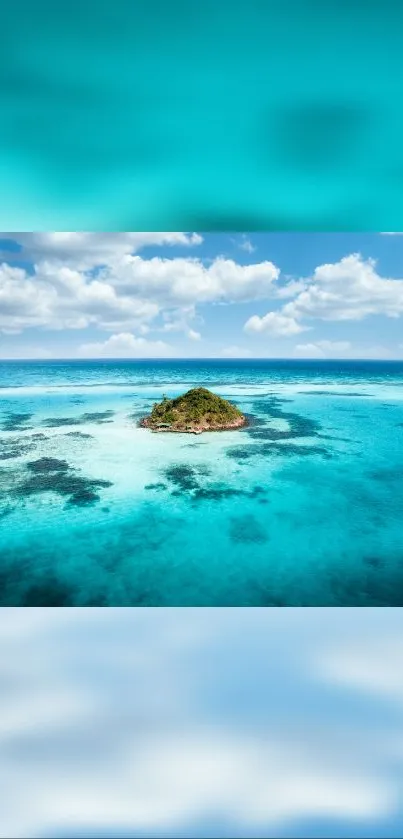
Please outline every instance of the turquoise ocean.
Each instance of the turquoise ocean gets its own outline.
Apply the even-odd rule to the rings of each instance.
[[[0,605],[220,606],[403,605],[403,362],[225,360],[109,361],[0,362]],[[199,384],[236,403],[250,419],[247,429],[199,435],[154,433],[138,427],[138,421],[162,395],[175,396]]]

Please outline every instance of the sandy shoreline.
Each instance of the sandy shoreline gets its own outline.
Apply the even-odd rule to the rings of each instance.
[[[224,425],[208,426],[195,426],[191,428],[154,427],[150,422],[148,416],[139,421],[139,427],[147,428],[154,433],[171,433],[194,434],[200,434],[206,432],[237,430],[249,424],[247,417],[242,417]]]

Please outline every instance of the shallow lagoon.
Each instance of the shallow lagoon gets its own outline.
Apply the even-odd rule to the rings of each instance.
[[[403,605],[403,365],[399,363],[202,361],[120,362],[4,362],[0,364],[0,601],[2,605]],[[248,429],[199,435],[155,434],[138,427],[138,420],[164,392],[170,397],[201,383],[237,404],[251,419]]]

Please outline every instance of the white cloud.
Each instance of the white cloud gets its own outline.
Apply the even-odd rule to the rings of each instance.
[[[303,291],[306,287],[306,282],[303,280],[295,280],[289,276],[284,283],[277,286],[275,295],[277,299],[294,298],[299,292]]]
[[[306,328],[306,323],[312,320],[337,321],[358,321],[370,316],[381,315],[392,318],[399,318],[403,313],[403,279],[394,279],[382,277],[376,270],[376,262],[371,259],[365,260],[358,254],[352,254],[335,263],[324,264],[317,267],[311,278],[287,282],[284,286],[277,288],[276,297],[294,296],[279,312],[270,312],[261,318],[257,315],[251,317],[244,327],[249,331],[270,332],[280,335],[289,335],[296,334]],[[311,351],[318,353],[320,348],[315,350],[310,343]]]
[[[249,332],[258,333],[268,333],[280,336],[291,336],[297,334],[306,330],[306,328],[300,324],[292,317],[284,315],[280,312],[270,312],[261,318],[257,315],[251,317],[245,324],[244,329]]]
[[[247,358],[251,356],[251,351],[246,348],[234,345],[222,349],[221,354],[223,357],[230,358]]]
[[[89,278],[77,271],[63,267],[56,268],[48,263],[43,263],[33,277],[22,269],[5,264],[0,265],[0,330],[11,331],[21,331],[26,328],[39,327],[50,329],[83,329],[91,325],[110,330],[120,325],[132,325],[155,318],[159,310],[157,303],[132,295],[118,292],[109,284],[96,279]]]
[[[201,333],[196,331],[197,330],[189,329],[187,333],[187,336],[190,340],[197,341],[201,340]]]
[[[151,341],[141,337],[136,337],[130,333],[119,333],[111,336],[103,342],[97,342],[84,344],[80,346],[77,352],[77,356],[84,357],[95,358],[99,357],[112,358],[116,357],[127,358],[141,358],[162,357],[171,356],[174,351],[170,345],[162,341]]]
[[[171,306],[186,306],[211,302],[240,302],[262,299],[277,292],[273,285],[279,276],[279,269],[269,261],[242,266],[232,260],[218,257],[206,267],[200,259],[162,259],[157,257],[147,260],[135,255],[122,258],[119,262],[102,270],[99,278],[126,293],[135,293],[153,300],[157,300],[160,305]]]
[[[324,264],[316,268],[311,279],[294,300],[286,305],[283,310],[285,315],[299,319],[304,318],[317,318],[325,320],[360,320],[370,315],[385,315],[389,317],[399,317],[403,312],[403,280],[383,278],[377,273],[375,260],[365,260],[358,254],[353,254],[333,264]]]
[[[199,307],[205,304],[233,304],[272,299],[282,301],[281,309],[251,316],[244,326],[245,332],[288,338],[310,329],[312,321],[353,321],[376,315],[398,318],[403,314],[403,280],[380,276],[374,259],[364,260],[358,253],[347,256],[336,263],[319,265],[309,278],[280,277],[280,269],[268,260],[243,266],[231,259],[220,257],[205,262],[190,256],[168,258],[139,256],[138,251],[148,245],[181,245],[186,248],[197,246],[202,240],[198,234],[186,233],[23,233],[1,235],[16,238],[23,247],[23,258],[35,262],[31,271],[12,265],[13,254],[4,252],[7,261],[0,265],[0,332],[12,335],[30,328],[49,330],[84,330],[90,327],[114,334],[146,335],[149,331],[182,332],[191,342],[201,339]],[[316,342],[297,345],[296,354],[307,353],[317,357],[351,351],[344,348]],[[357,357],[387,357],[388,353],[382,346],[369,349],[357,349]],[[249,239],[244,235],[240,242],[250,253]]]
[[[190,326],[189,322],[203,323],[203,319],[196,314],[195,306],[185,306],[177,310],[170,310],[162,313],[162,317],[165,324],[156,331],[169,332],[180,332],[184,333],[186,337],[193,341],[197,341],[201,340],[201,333]]]
[[[91,326],[110,331],[138,331],[141,325],[149,325],[159,314],[170,313],[168,320],[181,319],[184,331],[191,339],[197,333],[188,322],[198,303],[235,303],[275,296],[279,269],[268,261],[242,266],[230,259],[218,258],[205,265],[199,258],[143,258],[132,252],[148,242],[194,244],[200,242],[196,234],[134,234],[44,233],[18,235],[27,252],[24,257],[36,260],[32,272],[12,265],[12,254],[0,267],[0,331],[17,332],[30,327],[49,329],[84,329]]]
[[[241,242],[240,241],[239,247],[249,253],[253,253],[256,249],[256,247],[252,245],[251,241],[244,235]]]
[[[126,254],[137,252],[147,246],[159,246],[163,245],[174,246],[193,246],[201,244],[203,240],[200,234],[177,232],[27,232],[14,233],[0,233],[0,238],[15,240],[23,247],[23,258],[34,262],[53,261],[75,269],[84,271],[99,265],[112,263]],[[8,259],[9,253],[3,250],[3,256]]]

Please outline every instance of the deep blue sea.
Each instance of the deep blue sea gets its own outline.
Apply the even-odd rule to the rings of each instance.
[[[133,605],[140,606],[403,605],[403,362],[250,361],[131,361],[0,362],[0,605]],[[173,396],[200,384],[236,403],[251,421],[243,430],[194,435],[153,433],[138,427],[138,421],[162,395]]]

